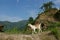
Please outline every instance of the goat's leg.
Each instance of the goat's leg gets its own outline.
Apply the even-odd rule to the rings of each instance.
[[[34,28],[34,32],[35,34],[35,30]]]
[[[41,28],[39,28],[39,32],[42,32]]]
[[[34,29],[34,33],[37,33],[36,30],[37,29]]]
[[[40,31],[41,32],[42,32],[41,28]]]
[[[34,33],[32,29],[32,35]]]
[[[36,33],[36,30],[35,32],[36,29],[33,29],[33,32]]]
[[[32,32],[33,35],[35,33],[35,29],[33,29]]]

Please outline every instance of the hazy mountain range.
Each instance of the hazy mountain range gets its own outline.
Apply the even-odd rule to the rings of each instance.
[[[4,30],[12,29],[12,28],[16,27],[21,30],[22,29],[24,28],[27,22],[27,20],[21,20],[23,21],[14,22],[4,21],[0,21],[0,24],[4,25]]]

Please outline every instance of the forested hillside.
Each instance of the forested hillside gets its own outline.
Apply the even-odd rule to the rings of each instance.
[[[4,21],[0,21],[0,25],[1,23],[4,27],[3,31],[4,29],[4,31],[13,29],[14,28],[18,28],[18,30],[20,30],[24,29],[27,22],[27,20],[21,20],[23,21],[14,22]]]

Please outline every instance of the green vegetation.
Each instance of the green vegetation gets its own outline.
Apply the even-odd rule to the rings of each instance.
[[[50,2],[45,3],[41,6],[41,10],[42,8],[44,12],[45,11],[52,9],[54,4],[52,1],[48,1]]]
[[[60,10],[57,12],[56,13],[54,16],[55,19],[59,21],[60,21]]]
[[[21,31],[17,29],[19,28],[15,27],[11,29],[5,31],[5,33],[14,34],[22,32]]]
[[[3,24],[4,27],[3,30],[5,33],[23,33],[23,29],[24,29],[27,22],[27,20],[21,20],[23,21],[16,22],[12,22],[4,21],[0,21],[0,24]]]
[[[50,30],[54,36],[55,36],[57,40],[59,40],[60,34],[59,29],[60,31],[60,27],[58,26],[60,26],[60,22],[56,22],[56,23],[51,22],[49,26],[48,25],[48,30]]]

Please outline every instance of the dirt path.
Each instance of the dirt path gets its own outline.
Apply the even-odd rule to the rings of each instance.
[[[27,35],[23,34],[25,35],[21,34],[12,34],[0,33],[0,40],[56,40],[54,36],[52,35],[47,35],[51,32],[41,32],[43,33],[33,34]]]

